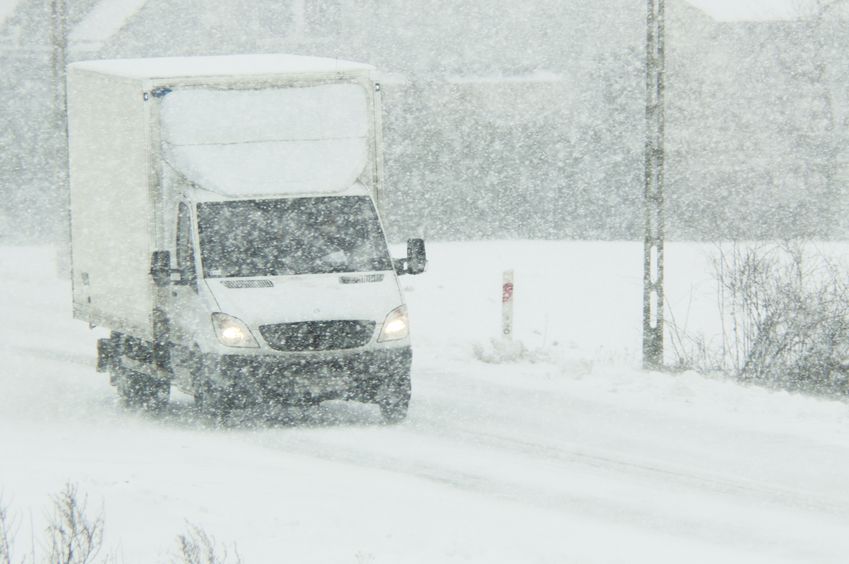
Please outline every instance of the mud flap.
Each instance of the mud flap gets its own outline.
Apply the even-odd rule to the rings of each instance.
[[[107,338],[97,339],[97,356],[96,371],[99,373],[104,373],[109,372],[109,369],[113,362],[114,358],[114,349],[111,339]]]

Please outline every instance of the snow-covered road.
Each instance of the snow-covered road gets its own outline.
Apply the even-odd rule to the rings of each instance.
[[[125,562],[167,562],[186,521],[198,524],[222,542],[236,542],[244,562],[845,562],[849,556],[849,410],[848,404],[762,390],[697,376],[640,372],[638,367],[641,246],[629,243],[545,243],[432,244],[429,273],[404,279],[414,326],[414,396],[408,421],[396,427],[383,426],[374,407],[332,402],[297,418],[246,416],[224,429],[197,415],[190,399],[177,393],[166,415],[158,418],[121,409],[104,375],[94,372],[94,342],[99,333],[70,318],[70,288],[56,277],[52,251],[42,248],[0,249],[0,341],[5,362],[0,377],[0,493],[19,523],[19,554],[30,552],[30,525],[40,531],[50,496],[72,481],[106,517],[106,549]],[[531,352],[514,362],[484,363],[474,351],[490,352],[489,338],[498,333],[501,271],[505,267],[516,268],[517,336]],[[690,293],[704,290],[704,274],[693,266],[703,259],[695,248],[682,245],[669,250],[670,301],[694,302]]]

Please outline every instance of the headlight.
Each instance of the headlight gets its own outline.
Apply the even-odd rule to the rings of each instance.
[[[221,344],[229,347],[258,348],[259,346],[257,342],[245,324],[237,318],[223,313],[212,313],[212,321],[217,337]]]
[[[406,306],[402,305],[388,314],[384,322],[378,341],[380,342],[404,339],[409,335],[409,330]]]

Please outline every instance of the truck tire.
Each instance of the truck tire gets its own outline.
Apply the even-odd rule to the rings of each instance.
[[[379,406],[384,423],[389,424],[394,424],[399,423],[406,418],[411,394],[411,380],[409,368],[398,374],[396,374],[382,383],[376,392],[375,397],[375,403]]]
[[[210,381],[207,371],[216,369],[205,364],[198,345],[194,345],[185,364],[178,369],[190,371],[191,391],[197,411],[205,415],[213,416],[219,420],[226,418],[235,407],[235,402],[228,390],[217,387]]]
[[[200,383],[195,387],[193,395],[196,407],[201,413],[212,416],[220,420],[226,418],[232,411],[234,407],[234,401],[226,391],[216,388],[208,383]]]
[[[170,397],[170,382],[156,379],[147,374],[120,367],[112,367],[116,371],[115,378],[116,387],[119,396],[126,407],[139,408],[152,412],[158,412],[163,410],[167,407]]]
[[[114,385],[123,404],[127,407],[144,409],[153,412],[161,411],[168,405],[170,397],[170,381],[158,379],[146,373],[140,372],[128,368],[121,362],[124,351],[123,345],[126,338],[122,333],[112,332],[109,339],[103,339],[98,342],[98,369],[109,373],[110,383]]]

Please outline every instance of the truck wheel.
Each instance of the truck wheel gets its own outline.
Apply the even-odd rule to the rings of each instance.
[[[200,349],[195,344],[187,359],[178,365],[178,370],[188,370],[188,378],[191,383],[190,388],[197,411],[205,415],[213,416],[220,421],[228,416],[235,406],[235,402],[230,392],[215,385],[210,381],[207,371],[215,368],[205,365]]]
[[[118,367],[115,381],[117,390],[120,398],[125,406],[135,408],[141,408],[147,411],[155,412],[162,411],[168,404],[170,397],[170,382],[158,380],[146,374]]]
[[[402,374],[396,375],[382,383],[375,395],[375,402],[379,407],[384,422],[388,424],[393,424],[401,422],[406,418],[411,394],[411,381],[409,369]]]
[[[226,391],[216,388],[208,383],[200,383],[195,386],[193,397],[198,410],[204,414],[211,415],[219,419],[226,418],[234,408],[234,401]]]

